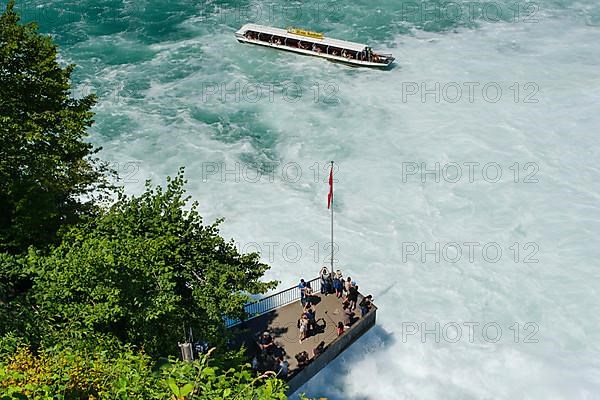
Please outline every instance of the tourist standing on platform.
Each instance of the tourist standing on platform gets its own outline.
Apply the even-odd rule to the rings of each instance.
[[[301,279],[299,285],[298,284],[298,288],[300,291],[301,303],[303,307],[305,306],[307,299],[307,297],[306,290],[308,286],[304,279]]]
[[[307,306],[303,315],[308,321],[308,330],[312,332],[315,328],[316,324],[316,314],[314,310],[311,307],[310,303],[307,303]]]
[[[344,289],[346,293],[349,293],[349,290],[352,285],[352,281],[351,277],[347,277],[347,279],[345,283]]]
[[[320,272],[321,284],[321,291],[320,289],[321,294],[325,294],[326,295],[332,292],[332,280],[330,274],[330,273],[327,267],[323,267]]]
[[[352,282],[348,290],[347,300],[349,304],[351,311],[354,311],[356,308],[358,297],[358,287],[356,284],[356,282]]]
[[[305,302],[310,305],[313,300],[313,291],[311,285],[310,287],[310,282],[306,282],[306,288],[304,289],[305,297]]]
[[[369,296],[364,297],[360,303],[361,313],[361,317],[362,317],[368,313],[372,307],[372,295],[367,295]]]
[[[307,338],[308,326],[309,322],[305,315],[303,314],[300,319],[298,324],[299,326],[299,343],[301,343]]]
[[[335,274],[333,281],[333,286],[337,298],[341,298],[343,293],[343,279],[342,275],[341,270],[338,269]]]

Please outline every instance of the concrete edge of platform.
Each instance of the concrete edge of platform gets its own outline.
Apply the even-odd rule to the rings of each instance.
[[[376,321],[376,314],[377,308],[374,306],[370,312],[362,318],[342,335],[335,339],[326,349],[323,353],[300,371],[295,374],[288,382],[289,387],[286,393],[289,396],[307,382],[353,343],[375,325]]]

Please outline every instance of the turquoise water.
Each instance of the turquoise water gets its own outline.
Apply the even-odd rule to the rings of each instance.
[[[75,95],[99,94],[91,140],[103,148],[101,155],[121,173],[128,192],[139,193],[146,178],[159,182],[185,164],[190,188],[208,222],[224,215],[223,234],[237,239],[245,251],[259,250],[273,267],[268,276],[290,287],[300,276],[313,277],[328,260],[329,216],[326,206],[328,161],[336,160],[335,213],[337,266],[358,281],[361,290],[372,293],[379,308],[378,326],[300,390],[312,395],[340,399],[594,399],[600,392],[598,302],[600,204],[598,128],[600,124],[600,7],[594,2],[423,2],[355,1],[348,2],[190,1],[45,1],[21,2],[25,20],[39,20],[40,29],[55,36],[64,63],[77,63]],[[362,42],[397,57],[396,67],[389,71],[354,69],[288,53],[238,44],[232,33],[246,22],[320,30],[332,37]],[[466,243],[478,243],[470,260]],[[467,323],[477,323],[471,341]],[[455,341],[458,324],[463,336]],[[495,327],[503,330],[496,342]],[[434,332],[421,337],[424,328]],[[503,253],[496,261],[496,247]]]

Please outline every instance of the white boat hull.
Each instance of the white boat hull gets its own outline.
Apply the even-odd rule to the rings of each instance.
[[[235,35],[238,41],[242,43],[246,43],[258,45],[296,53],[316,57],[323,58],[333,62],[338,62],[354,66],[374,68],[384,69],[389,68],[394,60],[392,57],[390,63],[382,63],[365,61],[328,54],[320,52],[316,52],[311,50],[291,47],[290,46],[280,45],[254,39],[247,38],[243,33],[238,31]]]

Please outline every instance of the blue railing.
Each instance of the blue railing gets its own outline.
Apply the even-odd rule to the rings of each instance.
[[[244,309],[247,315],[246,321],[267,313],[281,307],[299,300],[300,298],[300,291],[297,286],[295,286],[282,291],[249,303],[244,306]],[[321,284],[320,278],[316,278],[309,281],[312,291],[316,293],[320,292]],[[242,322],[239,320],[226,318],[225,321],[227,327],[232,327]]]

